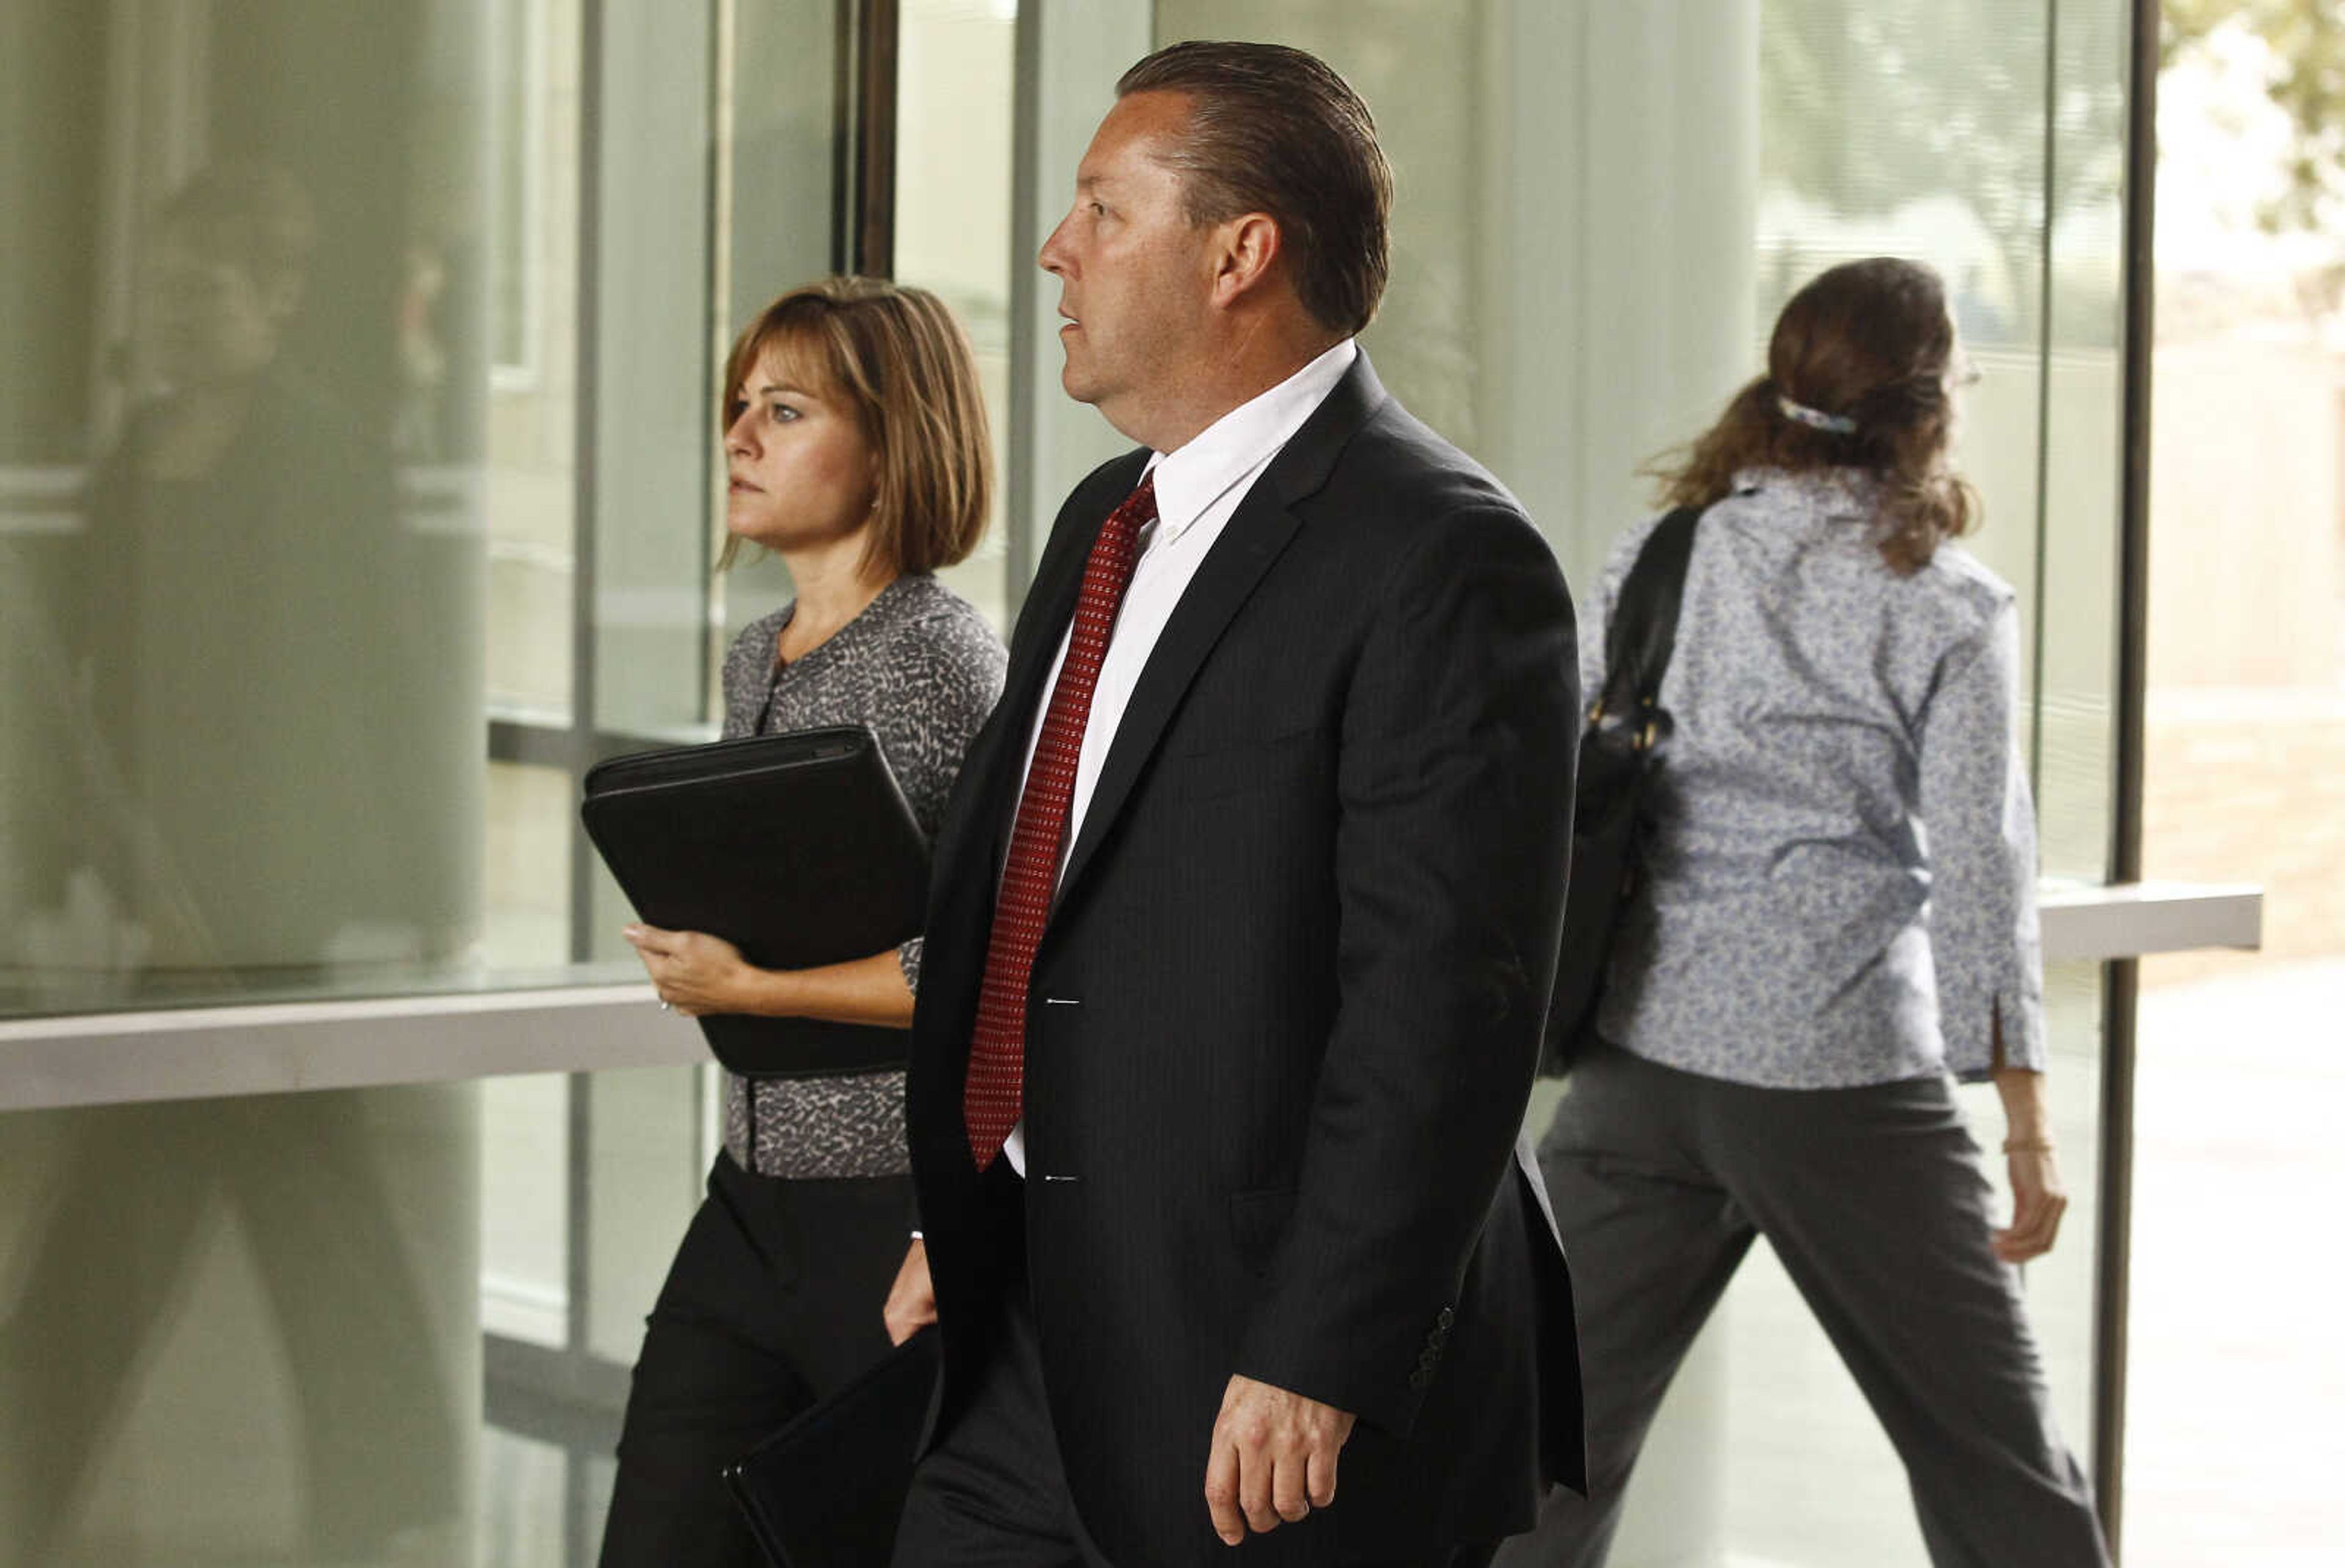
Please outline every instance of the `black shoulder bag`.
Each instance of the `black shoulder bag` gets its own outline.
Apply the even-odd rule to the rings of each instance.
[[[1684,582],[1700,508],[1682,506],[1668,514],[1647,537],[1623,583],[1606,633],[1606,676],[1579,742],[1566,913],[1540,1070],[1544,1076],[1561,1076],[1594,1036],[1595,1017],[1620,914],[1635,884],[1646,831],[1644,803],[1657,767],[1656,746],[1667,734],[1670,721],[1657,699],[1673,649]]]

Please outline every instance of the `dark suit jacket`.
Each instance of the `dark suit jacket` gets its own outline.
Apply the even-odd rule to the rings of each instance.
[[[1516,1144],[1538,1054],[1562,907],[1579,703],[1570,598],[1550,552],[1502,486],[1390,400],[1363,357],[1255,483],[1205,559],[1150,657],[1101,772],[1033,970],[1027,1024],[1024,1248],[1051,1409],[1074,1502],[1092,1536],[1119,1566],[1226,1561],[1202,1497],[1209,1440],[1228,1377],[1240,1372],[1357,1413],[1333,1507],[1246,1545],[1250,1563],[1386,1561],[1438,1543],[1496,1538],[1531,1525],[1543,1476],[1580,1483],[1579,1382],[1567,1274],[1540,1191]],[[970,753],[939,837],[908,1094],[913,1160],[945,1341],[944,1419],[969,1388],[1018,1236],[967,1148],[961,1094],[1000,865],[1034,715],[1095,534],[1145,465],[1136,452],[1095,470],[1061,509],[1014,635],[1005,698]]]

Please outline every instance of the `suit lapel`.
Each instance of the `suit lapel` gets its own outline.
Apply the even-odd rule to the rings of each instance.
[[[1343,379],[1274,460],[1244,498],[1189,583],[1145,663],[1118,726],[1060,882],[1058,896],[1062,902],[1074,887],[1124,804],[1201,667],[1229,624],[1303,523],[1292,508],[1321,488],[1345,445],[1386,396],[1362,350]],[[1071,601],[1059,623],[1072,612]]]
[[[1100,470],[1071,494],[1053,527],[1052,534],[1029,588],[1014,631],[1010,664],[1006,672],[1002,706],[1020,703],[1030,721],[1044,679],[1071,616],[1091,549],[1114,506],[1137,484],[1150,455],[1143,450],[1132,452]]]
[[[984,758],[971,841],[986,848],[989,891],[999,874],[1019,790],[1022,789],[1025,753],[1055,654],[1071,620],[1091,548],[1114,506],[1136,486],[1150,455],[1140,450],[1106,466],[1073,492],[1057,520],[1018,619],[1001,697],[997,705],[989,753]]]

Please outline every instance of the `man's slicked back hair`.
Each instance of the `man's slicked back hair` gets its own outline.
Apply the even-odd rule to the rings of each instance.
[[[1250,212],[1265,212],[1277,222],[1299,299],[1314,319],[1331,330],[1355,335],[1373,319],[1387,278],[1392,176],[1367,106],[1335,70],[1309,53],[1275,44],[1199,41],[1171,45],[1131,66],[1117,85],[1118,97],[1152,90],[1180,94],[1190,99],[1190,120],[1177,145],[1162,159],[1183,176],[1184,208],[1193,224],[1213,225]]]

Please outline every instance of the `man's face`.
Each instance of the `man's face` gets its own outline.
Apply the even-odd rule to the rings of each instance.
[[[1061,280],[1061,341],[1067,354],[1061,380],[1071,398],[1095,405],[1117,429],[1138,440],[1193,355],[1200,351],[1213,278],[1207,247],[1210,230],[1193,227],[1183,210],[1181,177],[1152,156],[1184,132],[1189,113],[1184,95],[1145,91],[1122,98],[1103,120],[1078,169],[1076,202],[1040,252],[1040,265]]]

